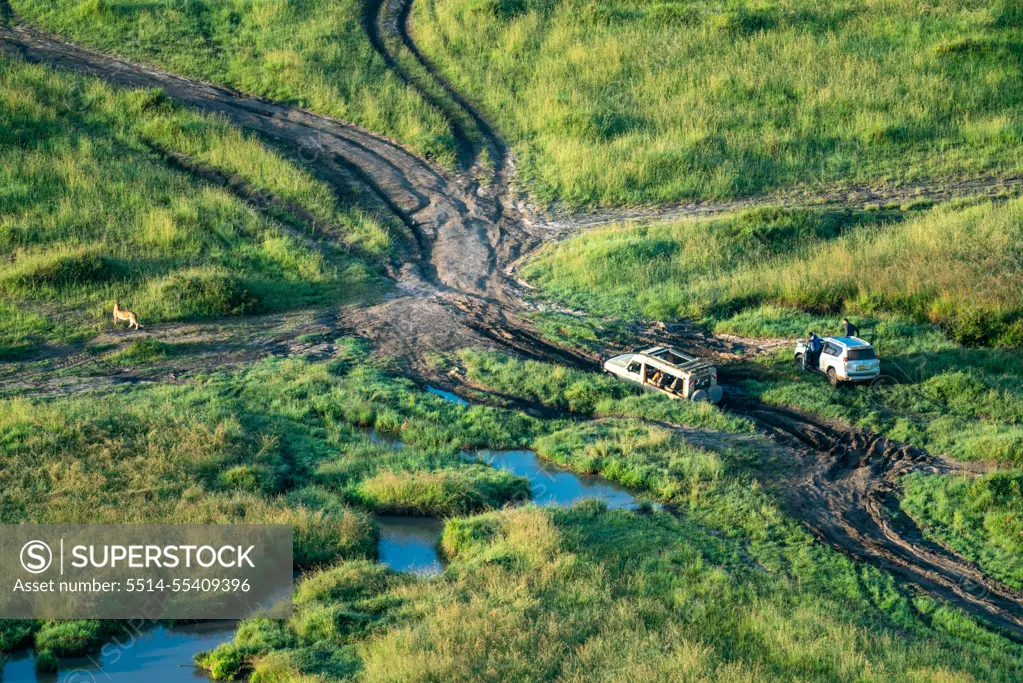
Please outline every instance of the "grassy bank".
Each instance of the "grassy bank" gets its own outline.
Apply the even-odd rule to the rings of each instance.
[[[945,545],[978,564],[985,573],[1014,587],[1023,589],[1023,470],[996,472],[978,478],[913,474],[903,481],[905,496],[901,503],[902,509],[913,517],[929,537]]]
[[[312,227],[292,217],[259,214],[235,196],[167,165],[164,153],[184,153],[199,164],[242,179],[256,192],[265,192],[335,227],[340,241],[347,240],[371,261],[389,253],[387,230],[367,218],[338,208],[329,190],[300,169],[220,121],[184,112],[167,103],[157,91],[117,91],[91,79],[68,76],[4,60],[0,62],[0,248],[0,358],[18,357],[40,341],[72,341],[92,336],[107,324],[114,299],[137,313],[142,324],[283,310],[356,298],[377,288],[375,265],[348,256],[343,249],[313,243]]]
[[[413,6],[414,33],[419,46],[459,89],[480,104],[514,145],[523,181],[542,201],[561,200],[570,205],[629,204],[740,196],[806,185],[845,186],[886,182],[906,183],[1018,172],[1023,100],[1007,85],[1020,77],[1018,7],[1008,0],[980,6],[966,2],[943,3],[938,10],[907,1],[867,4],[848,1],[822,4],[805,0],[768,3],[710,0],[692,3],[586,2],[579,0],[425,0]]]
[[[843,212],[761,209],[720,218],[687,220],[646,226],[614,226],[589,232],[542,252],[522,273],[546,295],[595,314],[663,320],[686,317],[727,332],[737,331],[752,336],[796,336],[815,323],[835,330],[844,312],[859,316],[899,316],[938,325],[963,345],[1023,345],[1023,280],[1016,245],[1023,237],[1023,199],[964,207],[946,205],[925,211],[889,211]]]
[[[422,155],[453,166],[456,155],[456,146],[445,118],[391,72],[372,47],[362,25],[363,4],[354,0],[273,2],[247,0],[226,5],[205,0],[191,0],[187,3],[102,0],[72,4],[56,0],[15,0],[11,3],[18,14],[32,23],[77,42],[130,59],[159,66],[171,72],[231,86],[242,91],[293,104],[360,125],[398,139]]]
[[[201,663],[224,679],[252,670],[252,680],[551,680],[584,677],[597,670],[610,680],[651,680],[684,676],[697,680],[847,680],[851,679],[966,680],[1013,680],[1023,668],[1023,650],[978,627],[972,620],[925,597],[906,597],[880,570],[855,564],[816,543],[802,527],[786,519],[762,488],[750,482],[732,456],[703,451],[677,441],[669,446],[678,457],[663,460],[643,443],[665,438],[654,428],[644,435],[628,430],[616,433],[623,451],[661,477],[679,479],[672,469],[697,452],[706,463],[718,462],[717,475],[707,468],[667,496],[683,505],[689,514],[609,512],[585,503],[571,510],[516,509],[448,522],[442,544],[451,561],[441,579],[416,583],[367,563],[348,562],[310,577],[296,590],[297,614],[287,622],[253,621],[242,625],[235,641],[199,658]],[[567,462],[608,436],[582,424],[558,438]]]

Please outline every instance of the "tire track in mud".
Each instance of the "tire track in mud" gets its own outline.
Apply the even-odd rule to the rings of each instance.
[[[913,521],[895,510],[901,476],[917,471],[939,474],[964,473],[964,467],[915,447],[852,428],[834,426],[795,411],[740,399],[733,402],[733,409],[744,412],[762,433],[797,452],[806,470],[787,490],[786,505],[791,515],[805,522],[818,538],[847,555],[881,567],[905,583],[916,586],[994,624],[1004,636],[1023,645],[1023,592],[986,576],[975,564],[936,544],[928,541]]]
[[[374,49],[383,59],[388,68],[403,81],[413,87],[428,104],[445,115],[456,143],[459,167],[463,171],[469,171],[476,162],[477,156],[475,146],[470,136],[456,116],[451,115],[446,104],[417,84],[414,78],[401,65],[398,59],[388,48],[381,34],[380,25],[383,20],[381,14],[385,0],[369,0],[363,3],[362,24]]]
[[[394,328],[381,334],[400,339],[414,360],[445,345],[479,343],[578,368],[595,370],[595,359],[549,343],[519,314],[525,307],[504,267],[540,243],[542,237],[529,228],[529,216],[506,216],[500,202],[469,179],[452,177],[390,140],[353,125],[218,86],[169,74],[72,45],[29,27],[0,25],[0,50],[27,61],[100,77],[119,86],[157,88],[182,106],[222,116],[236,126],[258,134],[272,146],[298,152],[305,165],[343,197],[355,188],[401,220],[418,246],[419,256],[403,273],[399,285],[407,295],[367,310],[341,323]],[[763,405],[738,403],[733,409],[744,410],[763,433],[803,454],[807,474],[792,486],[787,507],[823,540],[854,557],[881,565],[903,580],[986,619],[1023,642],[1023,594],[990,579],[966,561],[923,541],[918,529],[887,512],[900,476],[912,470],[949,471],[948,464],[923,452],[851,430],[841,430],[794,412]],[[410,0],[381,0],[380,13],[393,16],[401,40],[440,84],[444,84],[417,50],[407,28]],[[705,213],[779,202],[772,199],[683,207],[633,216],[638,220]],[[1006,184],[1000,181],[934,189],[935,194],[965,190],[978,195]],[[436,346],[419,344],[419,335],[437,318]],[[443,86],[470,115],[474,111],[448,84]],[[508,169],[511,161],[501,141],[500,167]],[[621,219],[628,211],[604,216],[602,223]],[[0,14],[12,15],[5,0],[0,0]],[[579,221],[569,229],[599,224]],[[382,14],[374,14],[370,25],[377,27]],[[477,115],[483,132],[493,130]],[[378,35],[375,44],[387,48]]]
[[[436,287],[493,299],[502,291],[491,275],[497,269],[490,242],[485,237],[494,217],[492,202],[477,201],[468,184],[449,176],[388,139],[352,125],[222,87],[172,75],[71,45],[29,28],[17,26],[0,26],[0,49],[27,61],[95,76],[120,86],[162,89],[169,98],[186,107],[222,116],[236,126],[260,135],[273,146],[298,153],[305,165],[340,194],[350,192],[353,185],[372,195],[396,215],[430,248],[429,261],[433,269],[423,277]]]
[[[414,0],[373,0],[369,3],[376,18],[371,29],[375,34],[381,27],[399,41],[429,76],[463,114],[471,120],[475,129],[482,138],[494,166],[494,179],[502,193],[508,190],[509,177],[508,173],[512,165],[511,155],[507,143],[472,103],[467,100],[439,71],[426,57],[412,38],[411,31],[411,12]],[[379,51],[387,53],[389,60],[396,61],[396,57],[391,54],[384,40],[377,34],[373,43]],[[425,94],[425,89],[418,86],[413,78],[406,78],[408,82]],[[465,142],[471,144],[468,135],[464,134]],[[442,111],[448,107],[441,106]]]

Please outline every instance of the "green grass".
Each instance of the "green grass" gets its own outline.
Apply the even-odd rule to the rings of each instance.
[[[252,516],[314,527],[321,522],[367,532],[348,518],[350,508],[374,509],[428,502],[424,511],[446,513],[497,506],[522,492],[523,481],[464,461],[459,453],[465,448],[522,448],[547,427],[530,418],[485,407],[464,408],[446,403],[360,358],[366,350],[355,342],[344,342],[352,354],[327,367],[295,359],[266,361],[238,372],[200,377],[190,383],[50,401],[9,400],[0,402],[0,449],[6,465],[0,476],[0,520],[7,524],[28,521],[52,523],[231,520],[234,508]],[[403,449],[370,440],[370,428],[403,440]]]
[[[960,476],[913,474],[903,480],[904,496],[900,507],[914,518],[927,535],[977,563],[986,574],[1017,588],[1023,588],[1023,470],[994,472],[977,478]]]
[[[198,660],[225,679],[251,668],[279,676],[263,680],[335,680],[568,680],[588,678],[598,671],[604,680],[945,680],[1013,680],[1023,667],[1020,649],[978,628],[970,619],[925,597],[906,598],[879,570],[860,566],[818,545],[797,525],[781,520],[760,491],[728,487],[700,500],[718,512],[753,503],[753,509],[728,511],[769,536],[746,538],[746,528],[726,537],[687,517],[610,512],[583,505],[568,511],[527,507],[448,522],[443,541],[452,561],[440,580],[414,582],[372,565],[350,561],[305,579],[296,590],[296,615],[287,622],[246,621],[235,640]]]
[[[843,314],[862,316],[900,316],[940,325],[954,339],[966,345],[1023,345],[1023,273],[1015,246],[1023,237],[1023,199],[972,206],[948,205],[924,212],[843,212],[760,209],[720,218],[684,220],[647,226],[615,226],[592,231],[548,249],[526,266],[522,273],[546,295],[598,315],[666,320],[685,316],[726,332],[739,332],[754,336],[796,336],[815,324],[835,331]]]
[[[707,486],[712,486],[727,472],[726,462],[719,455],[693,446],[670,430],[658,427],[650,427],[623,420],[600,423],[586,423],[570,426],[539,439],[536,444],[536,452],[545,459],[579,472],[598,473],[606,478],[620,483],[632,490],[644,492],[662,501],[677,503],[698,500]],[[760,466],[767,468],[768,462],[761,462]]]
[[[176,354],[178,350],[177,345],[165,343],[150,337],[135,339],[122,351],[114,355],[110,360],[118,364],[133,365],[143,364],[165,359]]]
[[[424,0],[413,5],[414,36],[424,52],[460,90],[478,103],[511,141],[524,185],[544,202],[559,200],[569,205],[630,204],[739,196],[804,186],[918,182],[1018,172],[1023,129],[1022,99],[1008,84],[1020,79],[1019,9],[1011,0],[987,3],[945,2],[938,8],[904,0],[868,5],[848,0],[823,4],[809,0],[667,2],[555,0]]]
[[[464,369],[466,379],[476,386],[535,402],[567,412],[596,417],[630,417],[661,421],[683,426],[735,432],[752,431],[752,426],[747,420],[727,414],[712,404],[673,400],[664,395],[648,393],[614,378],[536,361],[525,361],[500,353],[464,349],[454,354],[458,364]]]
[[[243,0],[226,4],[209,0],[170,1],[90,0],[70,4],[59,0],[15,0],[12,7],[26,20],[75,41],[134,60],[154,64],[172,72],[222,84],[355,123],[400,140],[415,151],[449,166],[454,164],[456,146],[445,118],[385,67],[383,59],[374,51],[362,26],[363,3],[353,0],[270,2],[263,0]]]
[[[471,513],[498,508],[507,503],[526,500],[531,496],[528,480],[484,466],[429,472],[382,472],[362,482],[358,488],[365,505],[382,514],[440,516]]]
[[[62,75],[4,60],[0,62],[0,281],[0,357],[18,357],[42,340],[69,342],[89,338],[107,326],[114,298],[136,313],[143,324],[281,310],[355,299],[379,287],[376,267],[329,246],[322,249],[292,234],[297,229],[259,214],[232,195],[169,167],[160,156],[165,150],[186,153],[210,167],[229,173],[333,225],[371,260],[388,256],[387,230],[364,217],[338,209],[326,187],[289,162],[216,119],[196,116],[173,107],[158,92],[114,90],[90,79]]]

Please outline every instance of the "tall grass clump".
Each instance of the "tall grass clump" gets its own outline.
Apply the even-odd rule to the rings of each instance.
[[[383,472],[362,482],[359,491],[366,505],[382,514],[441,516],[465,514],[498,508],[507,503],[528,500],[530,491],[528,480],[487,467],[467,466],[463,468],[424,472]]]
[[[822,3],[813,0],[657,2],[634,0],[424,0],[413,5],[414,38],[432,63],[491,117],[512,144],[523,183],[542,200],[573,206],[670,202],[693,198],[724,198],[797,188],[953,181],[967,177],[1018,174],[1023,133],[1023,101],[1008,84],[1020,79],[1018,12],[1013,1],[943,3],[936,13],[907,0],[868,5],[850,0]]]
[[[1023,199],[961,207],[954,204],[912,213],[791,211],[772,209],[750,211],[723,218],[686,220],[651,226],[615,226],[585,234],[545,251],[524,269],[524,274],[550,296],[595,313],[665,320],[686,317],[753,336],[797,336],[813,326],[835,330],[843,314],[862,316],[896,316],[939,326],[954,340],[967,346],[992,345],[1015,348],[1023,343],[1023,271],[1015,245],[1023,238]]]

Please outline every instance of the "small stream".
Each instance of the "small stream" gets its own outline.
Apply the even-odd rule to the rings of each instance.
[[[128,683],[145,679],[146,683],[176,683],[209,679],[205,673],[194,666],[193,655],[233,639],[236,622],[204,622],[172,628],[157,627],[133,638],[126,635],[107,644],[102,652],[91,657],[60,659],[60,672],[43,674],[35,671],[33,652],[26,650],[10,653],[0,672],[1,683]],[[485,463],[529,480],[534,504],[545,506],[570,506],[583,499],[594,498],[604,501],[610,509],[630,508],[637,503],[633,495],[624,487],[595,475],[580,475],[543,460],[530,450],[482,451],[462,453],[467,461]],[[445,522],[440,518],[378,515],[374,518],[380,529],[379,562],[399,571],[428,575],[440,573],[443,567],[437,550]],[[399,449],[403,446],[401,440],[373,429],[367,434],[371,442]],[[468,402],[452,393],[427,386],[429,392],[458,405],[468,406]]]
[[[581,475],[543,460],[530,450],[510,450],[504,451],[483,450],[474,452],[463,452],[462,456],[467,461],[485,463],[499,469],[529,479],[532,502],[542,506],[566,507],[588,498],[603,500],[609,509],[629,508],[637,504],[635,497],[624,487],[596,475]],[[438,546],[443,530],[443,521],[436,518],[379,516],[375,518],[381,529],[379,556],[381,562],[397,570],[429,574],[439,573],[443,567],[438,554]],[[457,405],[468,406],[469,402],[450,392],[427,385],[427,391]],[[386,443],[400,448],[400,443],[389,439],[373,430],[369,437],[376,443]]]
[[[230,621],[208,622],[169,627],[160,626],[136,635],[126,634],[115,638],[106,644],[101,652],[88,657],[73,657],[61,658],[59,672],[39,673],[35,670],[34,653],[28,650],[20,650],[8,654],[0,679],[5,683],[136,683],[144,678],[147,683],[185,683],[210,679],[207,674],[195,666],[193,658],[197,653],[233,639],[237,622]]]

